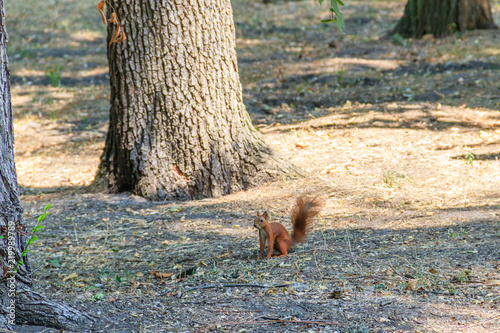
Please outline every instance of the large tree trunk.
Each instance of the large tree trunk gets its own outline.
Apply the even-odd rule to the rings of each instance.
[[[405,38],[420,38],[426,34],[432,34],[437,37],[440,37],[451,33],[457,31],[463,32],[467,30],[478,29],[492,29],[497,27],[493,21],[491,9],[488,0],[408,0],[405,9],[404,15],[394,30]]]
[[[296,175],[302,173],[269,148],[252,125],[243,103],[235,49],[235,35],[230,0],[176,0],[168,1],[146,0],[109,0],[117,13],[127,37],[123,42],[109,45],[108,51],[111,85],[110,125],[96,183],[115,191],[130,191],[151,199],[189,199],[223,195],[274,179],[285,172]],[[108,29],[108,42],[111,38],[113,28]]]
[[[66,328],[73,329],[87,325],[93,321],[90,317],[70,307],[48,300],[31,289],[32,282],[31,269],[27,255],[22,257],[21,253],[25,248],[27,240],[23,216],[23,210],[20,202],[13,148],[14,141],[13,134],[13,122],[11,105],[10,82],[7,55],[6,51],[7,35],[5,27],[4,2],[0,0],[0,230],[3,237],[0,241],[0,328],[12,329],[14,324],[27,324],[48,326],[62,329]],[[18,263],[21,258],[24,263],[18,266]]]

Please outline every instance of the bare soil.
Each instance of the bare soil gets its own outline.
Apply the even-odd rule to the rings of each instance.
[[[233,0],[240,71],[245,103],[254,123],[271,145],[311,174],[306,179],[287,179],[224,197],[186,202],[149,202],[130,193],[115,195],[91,192],[88,188],[96,172],[106,133],[109,95],[104,30],[94,3],[71,0],[26,1],[7,1],[13,100],[15,116],[16,160],[26,219],[32,227],[48,202],[52,207],[30,255],[37,290],[89,312],[97,318],[94,332],[198,332],[207,331],[242,332],[500,332],[500,31],[472,31],[441,39],[401,40],[389,32],[403,13],[404,1],[345,1],[346,34],[341,36],[334,26],[319,23],[329,12],[314,1],[263,2]],[[327,202],[307,242],[282,259],[258,260],[258,237],[251,218],[266,209],[274,220],[290,228],[289,212],[297,195],[319,195]],[[18,332],[50,332],[54,330],[35,327],[18,327]],[[500,2],[491,1],[496,22],[500,22]],[[151,271],[171,276],[158,279]]]

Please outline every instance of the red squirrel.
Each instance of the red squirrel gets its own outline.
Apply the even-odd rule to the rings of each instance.
[[[280,257],[287,255],[289,249],[297,243],[306,241],[308,230],[312,223],[312,220],[320,211],[322,204],[319,198],[317,197],[311,199],[307,198],[299,197],[296,201],[295,205],[292,210],[291,218],[292,218],[293,229],[291,237],[283,225],[277,222],[269,222],[267,210],[261,215],[258,213],[254,221],[254,226],[259,230],[260,252],[259,259],[262,259],[266,242],[267,240],[268,248],[267,259],[271,257],[273,249],[281,253]]]

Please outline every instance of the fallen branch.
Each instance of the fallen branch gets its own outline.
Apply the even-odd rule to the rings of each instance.
[[[500,286],[500,284],[498,282],[494,282],[492,283],[482,283],[466,284],[458,285],[454,286],[457,288],[472,287],[492,286]]]
[[[209,289],[221,287],[225,288],[238,287],[260,288],[277,288],[284,287],[288,286],[288,284],[284,284],[272,285],[273,286],[268,285],[248,284],[224,284],[220,285],[211,285],[205,286],[195,287],[185,290],[185,292],[187,292],[195,290]]]
[[[368,275],[352,276],[334,277],[330,277],[326,276],[322,277],[323,280],[334,281],[342,282],[346,280],[370,279],[387,280],[397,281],[401,281],[401,279],[394,277],[385,276],[377,274],[366,274]]]
[[[431,294],[446,295],[453,296],[456,294],[449,292],[444,291],[426,290],[416,290],[417,293],[424,293]]]
[[[255,324],[276,323],[296,323],[301,324],[324,325],[328,325],[332,326],[337,325],[346,325],[346,324],[335,322],[312,321],[302,320],[293,320],[273,319],[267,319],[269,320],[251,321],[231,322],[227,322],[216,324],[198,329],[192,332],[204,331],[220,326],[225,326],[230,325],[232,326],[244,324]]]
[[[494,316],[489,318],[482,321],[478,323],[467,326],[470,328],[470,327],[481,326],[488,322],[493,320],[500,319],[500,315],[496,315]]]

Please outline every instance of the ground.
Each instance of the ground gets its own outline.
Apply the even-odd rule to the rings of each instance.
[[[341,35],[335,26],[319,23],[330,14],[314,1],[273,2],[234,0],[237,47],[244,99],[254,124],[272,146],[311,174],[305,179],[279,181],[225,197],[185,202],[150,202],[129,193],[115,195],[92,192],[89,188],[98,166],[107,127],[109,96],[104,28],[94,3],[72,0],[6,1],[16,142],[15,155],[27,222],[33,227],[44,206],[52,205],[30,253],[36,289],[96,316],[95,332],[227,331],[238,332],[500,332],[500,79],[500,31],[474,31],[439,39],[405,40],[389,32],[403,13],[404,1],[346,1],[343,10],[346,20],[346,35]],[[307,243],[298,246],[285,258],[258,260],[258,236],[251,219],[264,210],[290,230],[289,212],[298,195],[320,195],[326,202]],[[496,22],[500,23],[500,2],[491,1]],[[17,327],[18,331],[41,331],[41,328]]]

